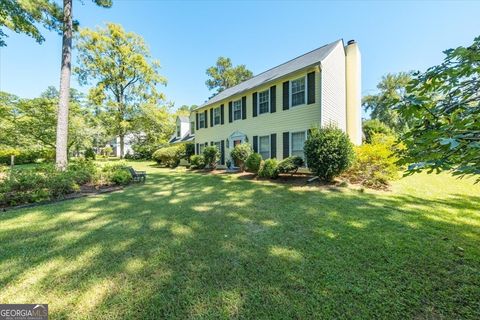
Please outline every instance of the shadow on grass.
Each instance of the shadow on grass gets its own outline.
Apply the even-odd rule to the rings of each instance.
[[[242,180],[227,175],[163,172],[149,173],[146,185],[128,187],[122,192],[89,199],[62,203],[29,210],[8,212],[0,217],[1,235],[0,300],[10,303],[50,302],[51,315],[56,318],[132,318],[145,319],[178,317],[231,318],[461,318],[478,317],[479,230],[473,223],[480,196],[453,195],[446,199],[427,199],[420,196],[387,194],[383,195],[357,193],[348,189],[322,190]]]

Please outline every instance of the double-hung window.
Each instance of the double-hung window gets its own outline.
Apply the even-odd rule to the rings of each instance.
[[[193,134],[195,133],[195,126],[194,122],[191,122],[190,125],[190,133]]]
[[[239,100],[233,101],[233,120],[238,120],[242,119],[242,103],[240,98]]]
[[[199,144],[199,154],[202,155],[204,150],[205,146],[204,144]]]
[[[268,135],[264,136],[260,136],[258,139],[258,147],[259,153],[262,157],[262,159],[268,159],[271,157],[270,152],[270,136]]]
[[[258,112],[259,114],[268,113],[270,108],[270,101],[269,103],[270,97],[270,91],[268,90],[264,90],[266,91],[259,92],[258,95]]]
[[[221,112],[219,107],[213,110],[213,119],[214,125],[220,125],[221,123]]]
[[[292,132],[291,135],[291,153],[290,151],[291,156],[298,156],[305,160],[304,151],[304,145],[306,138],[306,131],[302,131],[298,132]]]
[[[199,118],[199,128],[205,128],[205,115],[202,111],[202,113],[199,113],[198,120]]]
[[[291,88],[290,87],[291,95],[291,106],[293,107],[299,105],[305,104],[306,100],[306,94],[305,77],[301,77],[290,82]]]
[[[217,161],[217,164],[220,164],[221,160],[221,143],[219,140],[218,142],[214,142],[214,144],[218,150],[219,152],[219,157]]]

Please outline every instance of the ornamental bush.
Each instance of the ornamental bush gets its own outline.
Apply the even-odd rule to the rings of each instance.
[[[260,168],[258,172],[258,176],[264,178],[276,179],[277,178],[279,174],[278,167],[278,163],[276,159],[267,159],[267,160],[261,162]]]
[[[84,153],[84,155],[85,159],[90,160],[95,160],[96,156],[96,154],[93,148],[87,148]]]
[[[354,183],[358,183],[370,188],[383,189],[389,185],[389,181],[398,178],[399,168],[396,163],[398,159],[396,155],[396,146],[395,137],[390,135],[374,134],[370,143],[355,147],[355,160],[351,168],[344,175],[349,182]]]
[[[329,127],[312,129],[310,134],[305,142],[304,149],[307,164],[310,170],[323,181],[329,182],[349,168],[353,162],[354,156],[353,146],[348,137],[343,131],[330,125]]]
[[[54,153],[52,150],[42,149],[24,149],[7,148],[0,149],[0,164],[10,165],[11,155],[15,155],[14,164],[25,164],[34,163],[39,160],[43,159],[44,160],[52,160],[54,157]]]
[[[278,167],[279,173],[296,173],[300,167],[304,166],[304,161],[301,157],[297,156],[293,156],[286,158],[281,161],[278,163]]]
[[[217,147],[215,146],[208,146],[204,148],[203,154],[205,165],[212,170],[216,168],[220,155],[220,153]]]
[[[167,166],[173,168],[177,167],[181,160],[185,155],[185,144],[176,145],[162,148],[161,148],[153,153],[152,158],[160,165]]]
[[[246,160],[245,164],[247,171],[254,173],[258,173],[262,159],[262,157],[260,154],[256,153],[252,153]]]
[[[192,155],[190,159],[190,167],[193,169],[203,169],[205,166],[205,161],[203,155]]]
[[[377,119],[371,119],[363,121],[362,125],[362,129],[366,143],[371,143],[372,141],[373,135],[378,134],[384,134],[388,135],[392,134],[392,130],[385,124],[379,120]]]
[[[231,152],[231,157],[239,166],[240,167],[240,171],[244,171],[245,169],[245,162],[247,159],[253,152],[251,145],[247,143],[243,143],[235,146],[233,150]]]

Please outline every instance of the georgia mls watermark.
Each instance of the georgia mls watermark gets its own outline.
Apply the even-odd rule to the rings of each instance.
[[[48,320],[48,304],[0,304],[0,320]]]

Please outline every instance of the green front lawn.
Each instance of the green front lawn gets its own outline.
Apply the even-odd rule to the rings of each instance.
[[[446,175],[418,175],[395,182],[391,192],[358,191],[353,188],[300,187],[244,180],[232,175],[210,175],[150,167],[147,163],[133,162],[134,168],[150,172],[146,184],[128,187],[124,191],[0,214],[0,303],[49,303],[51,318],[133,318],[142,319],[183,318],[396,318],[436,319],[449,318],[480,318],[480,185],[473,185],[473,180],[457,180]]]

